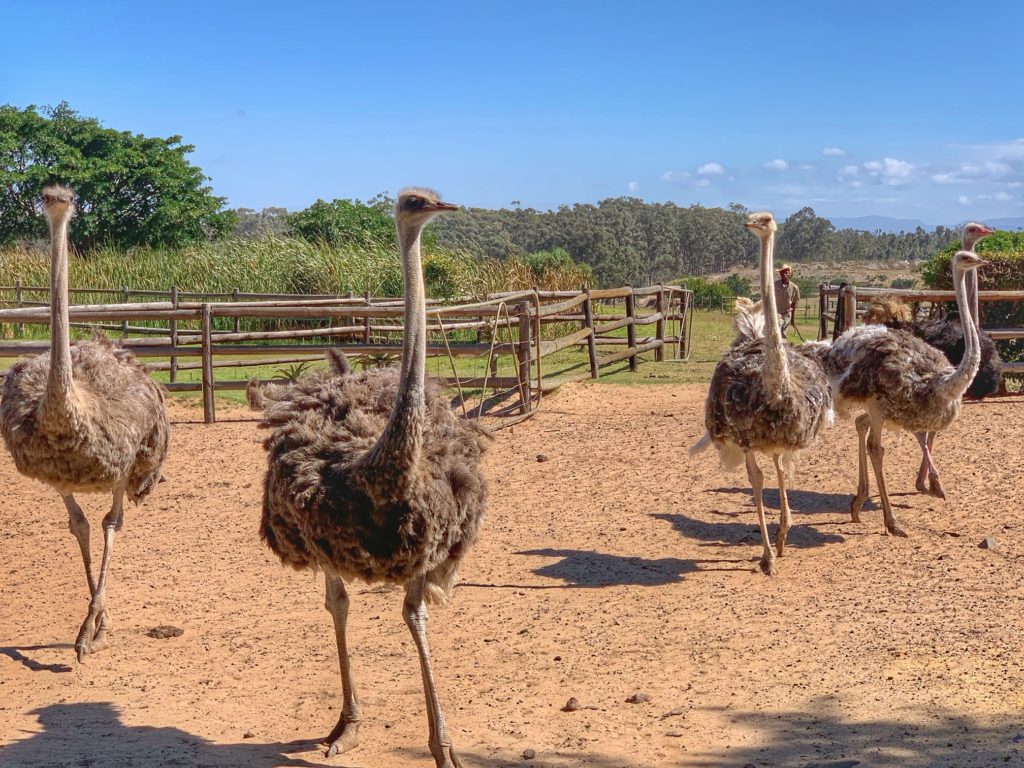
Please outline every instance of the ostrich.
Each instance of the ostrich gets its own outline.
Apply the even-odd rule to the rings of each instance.
[[[248,383],[245,390],[247,403],[252,411],[264,411],[270,403],[279,400],[288,389],[292,386],[292,382],[276,383],[264,383],[253,377]],[[311,375],[316,378],[327,376],[345,376],[352,372],[351,364],[343,351],[337,348],[327,349],[326,358],[328,365],[328,371],[317,371]]]
[[[71,347],[69,330],[67,230],[74,211],[74,192],[62,186],[49,186],[42,191],[43,210],[49,224],[51,243],[51,346],[49,354],[20,360],[11,368],[5,380],[0,408],[0,431],[20,473],[52,486],[61,496],[69,514],[69,528],[79,543],[91,597],[88,614],[80,629],[75,646],[78,660],[107,647],[110,620],[105,591],[115,533],[122,528],[124,496],[137,503],[148,495],[161,477],[161,466],[168,452],[170,431],[162,387],[153,381],[127,350],[118,349],[102,334]],[[98,581],[93,579],[88,522],[73,493],[112,492],[112,510],[103,518],[104,546]]]
[[[965,339],[960,320],[931,319],[914,322],[908,308],[897,299],[893,301],[884,296],[873,301],[864,319],[866,323],[883,323],[890,327],[906,330],[944,353],[950,364],[958,365],[964,357]],[[980,399],[998,392],[1002,378],[1002,361],[995,343],[989,335],[980,329],[980,315],[978,309],[978,279],[976,270],[971,270],[967,277],[967,298],[973,320],[979,333],[980,363],[978,371],[964,396]],[[945,499],[945,493],[931,455],[936,432],[916,435],[922,447],[922,458],[915,484],[917,491]],[[976,243],[995,231],[981,224],[970,222],[963,227],[961,240],[964,250],[973,252]]]
[[[966,350],[958,366],[952,367],[942,352],[905,330],[879,325],[865,325],[849,329],[834,342],[823,358],[839,412],[845,415],[852,406],[865,410],[856,420],[859,443],[859,476],[857,492],[851,503],[851,518],[858,523],[860,510],[868,495],[867,456],[870,456],[881,499],[885,526],[888,533],[906,537],[905,532],[892,514],[883,474],[882,428],[886,425],[917,432],[930,472],[934,472],[924,433],[942,431],[955,421],[959,414],[962,396],[977,373],[980,359],[978,333],[971,317],[965,284],[967,274],[985,262],[971,251],[960,251],[953,258],[954,284]]]
[[[737,341],[725,353],[715,369],[707,397],[705,415],[706,434],[690,451],[695,453],[714,443],[726,468],[733,468],[744,460],[752,487],[763,547],[760,568],[767,575],[776,573],[775,559],[770,545],[763,503],[763,475],[756,462],[755,453],[771,454],[778,477],[780,501],[780,526],[775,537],[778,557],[783,556],[785,541],[791,522],[785,485],[787,468],[791,472],[798,452],[809,445],[826,425],[833,421],[832,400],[828,382],[820,365],[784,342],[777,320],[774,291],[772,286],[774,237],[777,227],[771,213],[752,213],[746,224],[761,241],[760,275],[761,279],[763,324],[737,325]]]
[[[420,230],[435,214],[458,208],[442,201],[430,190],[412,188],[401,191],[394,208],[405,283],[405,336],[400,367],[304,379],[272,393],[263,422],[273,430],[264,444],[269,453],[260,536],[282,562],[297,569],[320,568],[326,573],[326,607],[334,619],[344,700],[339,721],[325,741],[328,757],[357,747],[361,711],[355,692],[347,647],[346,628],[349,599],[343,579],[390,582],[405,585],[403,613],[418,652],[426,698],[430,749],[438,768],[456,768],[460,765],[446,727],[432,674],[426,634],[428,602],[446,602],[456,582],[459,563],[476,537],[485,511],[486,485],[478,466],[488,435],[483,429],[454,415],[434,384],[425,378],[426,314],[420,251]]]

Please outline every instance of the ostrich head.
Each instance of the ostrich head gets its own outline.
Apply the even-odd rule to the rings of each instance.
[[[49,221],[53,222],[66,217],[70,218],[74,213],[75,193],[69,188],[59,185],[46,186],[42,191],[42,198],[43,212]]]
[[[952,266],[954,274],[967,272],[989,263],[989,262],[981,258],[972,251],[961,250],[956,253],[952,260]]]
[[[395,207],[395,215],[397,220],[421,226],[438,213],[448,211],[458,210],[458,206],[448,203],[442,202],[438,193],[425,188],[407,188],[400,191]]]
[[[772,214],[768,212],[756,212],[748,215],[745,225],[748,229],[752,230],[756,236],[763,239],[776,232],[777,226]]]
[[[985,237],[994,233],[994,230],[976,222],[969,222],[963,226],[961,241],[963,249],[969,251],[973,251],[976,243]]]

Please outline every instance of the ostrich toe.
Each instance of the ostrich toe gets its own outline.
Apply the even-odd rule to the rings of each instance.
[[[328,745],[325,755],[327,758],[350,751],[359,745],[358,735],[359,721],[348,719],[343,713],[337,724],[323,743]]]

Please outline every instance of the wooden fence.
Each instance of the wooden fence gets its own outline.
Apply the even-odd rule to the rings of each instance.
[[[495,390],[488,404],[504,404],[492,416],[530,415],[535,398],[565,382],[599,377],[601,368],[624,361],[635,371],[641,354],[651,351],[659,362],[668,348],[673,359],[688,359],[692,324],[692,293],[677,286],[649,287],[566,291],[521,291],[491,294],[479,300],[466,298],[448,303],[428,301],[428,355],[452,357],[453,376],[441,378],[449,385],[480,391],[482,414],[487,388]],[[122,332],[120,343],[140,358],[165,358],[166,362],[146,363],[150,370],[168,372],[170,391],[202,391],[205,422],[215,423],[215,390],[245,388],[248,379],[214,381],[213,368],[239,368],[323,360],[325,350],[336,345],[352,355],[389,356],[400,353],[404,304],[401,298],[267,294],[194,294],[173,289],[163,291],[72,289],[72,295],[113,293],[130,301],[112,304],[80,304],[69,307],[72,326],[97,326]],[[15,307],[0,310],[0,323],[13,324],[18,335],[26,323],[49,324],[49,302],[26,299],[30,291],[49,296],[46,287],[0,286],[0,299],[9,294]],[[246,318],[264,320],[300,320],[324,325],[277,330],[240,331],[239,321]],[[40,354],[50,348],[47,340],[21,341],[2,339],[0,357]],[[480,376],[464,377],[455,370],[454,356],[474,356],[488,359]],[[587,357],[576,357],[551,374],[543,371],[542,359],[564,350],[584,350]],[[512,356],[515,376],[497,376],[499,355]],[[179,371],[201,370],[199,382],[178,381]],[[169,300],[130,302],[135,297],[150,299],[160,296]],[[645,337],[638,336],[638,328],[647,328]],[[196,357],[198,362],[179,362]]]
[[[941,304],[955,302],[955,293],[949,290],[897,289],[870,288],[844,284],[840,286],[821,284],[819,288],[819,324],[818,339],[834,338],[856,324],[857,319],[863,316],[871,299],[880,296],[899,296],[904,302],[927,303],[929,315],[934,315]],[[1024,328],[985,328],[985,304],[991,302],[1024,302],[1024,291],[1014,290],[978,291],[979,311],[981,324],[985,331],[996,341],[1024,339]],[[1024,373],[1024,362],[1004,362],[1004,373]],[[830,333],[829,326],[830,321],[833,326]]]

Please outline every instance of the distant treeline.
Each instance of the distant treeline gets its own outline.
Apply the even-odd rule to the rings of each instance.
[[[735,204],[726,209],[697,206],[681,207],[671,203],[648,203],[635,198],[612,198],[598,203],[563,206],[552,212],[529,209],[466,209],[436,220],[432,226],[438,244],[498,259],[563,248],[575,261],[590,265],[598,285],[649,284],[725,271],[735,266],[756,264],[758,243],[743,226],[747,209]],[[911,233],[891,234],[835,229],[829,220],[816,215],[812,208],[802,208],[781,225],[776,247],[776,261],[811,262],[834,262],[848,260],[910,261],[928,259],[957,237],[957,231],[942,227],[928,233],[922,229]]]

